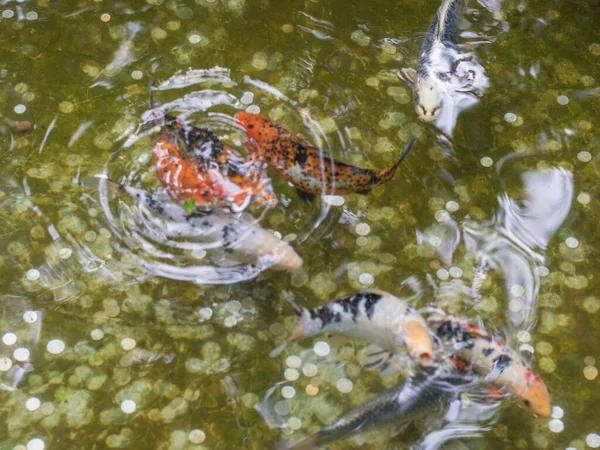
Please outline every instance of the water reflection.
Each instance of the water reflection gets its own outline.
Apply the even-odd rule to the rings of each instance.
[[[451,264],[461,241],[478,269],[471,290],[461,282],[458,288],[466,297],[461,301],[474,304],[482,298],[477,285],[492,271],[499,271],[504,279],[505,291],[507,297],[506,316],[512,332],[531,329],[536,321],[536,308],[540,282],[538,267],[544,264],[546,248],[550,240],[559,228],[570,211],[573,193],[573,174],[563,168],[551,168],[542,170],[524,171],[518,174],[522,184],[522,195],[519,199],[509,196],[508,192],[503,192],[497,197],[498,207],[491,221],[478,221],[468,217],[460,223],[449,219],[431,227],[419,234],[421,241],[426,241],[433,245],[444,264]],[[442,296],[458,283],[456,279],[440,283],[439,291]]]

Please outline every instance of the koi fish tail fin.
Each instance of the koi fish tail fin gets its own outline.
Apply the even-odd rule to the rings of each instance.
[[[398,167],[402,162],[411,150],[415,143],[416,139],[412,137],[406,144],[399,158],[390,168],[382,170],[376,174],[376,185],[380,185],[392,179],[393,178]]]
[[[301,440],[293,441],[288,441],[280,442],[275,445],[274,450],[311,450],[317,447],[317,437],[314,435]]]
[[[383,349],[375,345],[369,345],[362,351],[363,367],[364,367],[370,370],[376,370],[380,372],[381,376],[387,377],[402,372],[402,366],[400,361],[394,354]]]

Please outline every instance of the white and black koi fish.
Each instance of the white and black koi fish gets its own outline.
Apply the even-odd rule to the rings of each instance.
[[[199,238],[207,242],[214,242],[223,247],[225,251],[232,254],[237,260],[255,263],[260,260],[267,262],[275,269],[292,270],[299,268],[303,262],[292,247],[286,242],[279,239],[272,233],[253,222],[247,222],[236,216],[226,212],[216,210],[210,213],[203,213],[195,212],[190,214],[177,204],[159,199],[143,189],[126,186],[107,180],[116,189],[139,202],[145,207],[166,220],[161,222],[161,231],[167,237]]]
[[[297,305],[289,297],[285,298],[291,303],[295,313],[298,317],[291,339],[299,340],[325,332],[332,332],[368,341],[380,347],[391,356],[408,350],[409,355],[422,366],[431,366],[433,362],[433,343],[426,323],[419,313],[404,300],[383,291],[369,290],[336,300],[316,308],[310,309]],[[280,347],[271,352],[271,356],[277,355],[284,347]]]
[[[355,408],[314,434],[302,440],[291,442],[281,442],[275,446],[277,450],[309,450],[350,435],[355,432],[364,431],[392,424],[397,425],[406,424],[414,419],[446,407],[450,401],[462,391],[472,385],[473,379],[462,372],[455,371],[429,375],[423,374],[410,378],[383,392],[374,398]]]
[[[530,412],[538,417],[545,418],[550,417],[551,411],[551,401],[549,391],[545,384],[533,369],[528,358],[507,346],[501,339],[489,334],[465,321],[451,317],[428,317],[427,322],[439,339],[445,344],[449,346],[454,355],[463,360],[477,373],[483,376],[485,381],[491,383],[495,388],[508,395]]]
[[[460,56],[458,49],[458,18],[460,6],[460,0],[443,0],[430,25],[424,42],[422,46],[416,70],[411,68],[401,69],[398,73],[399,80],[413,88],[414,103],[415,109],[420,119],[427,122],[432,122],[437,119],[440,114],[448,84],[453,78],[457,78],[463,89],[472,84],[474,72],[470,71],[460,77],[456,75],[458,64],[471,58]]]

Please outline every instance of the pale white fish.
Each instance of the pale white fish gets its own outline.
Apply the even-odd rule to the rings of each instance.
[[[391,358],[392,355],[407,352],[419,365],[427,367],[433,365],[433,343],[426,323],[417,311],[404,300],[384,291],[369,290],[337,299],[319,307],[311,309],[297,305],[289,295],[284,296],[291,304],[298,319],[290,340],[298,340],[326,332],[336,333],[367,341],[383,348],[382,358]],[[286,343],[271,352],[271,356],[275,356],[282,351]]]

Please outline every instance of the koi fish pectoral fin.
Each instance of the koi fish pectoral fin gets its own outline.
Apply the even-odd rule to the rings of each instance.
[[[397,75],[400,81],[409,86],[412,88],[416,82],[417,74],[416,70],[412,68],[403,68],[403,69],[398,70]]]
[[[401,372],[402,368],[400,362],[393,353],[387,351],[375,345],[370,345],[364,349],[362,353],[363,365],[366,369],[379,371],[382,376],[387,377]]]
[[[315,194],[309,193],[296,188],[296,191],[298,195],[304,202],[309,203],[315,200]]]
[[[407,422],[402,422],[398,424],[393,425],[390,429],[390,438],[394,438],[399,435],[403,433],[407,429],[411,422],[412,421],[405,421]]]

